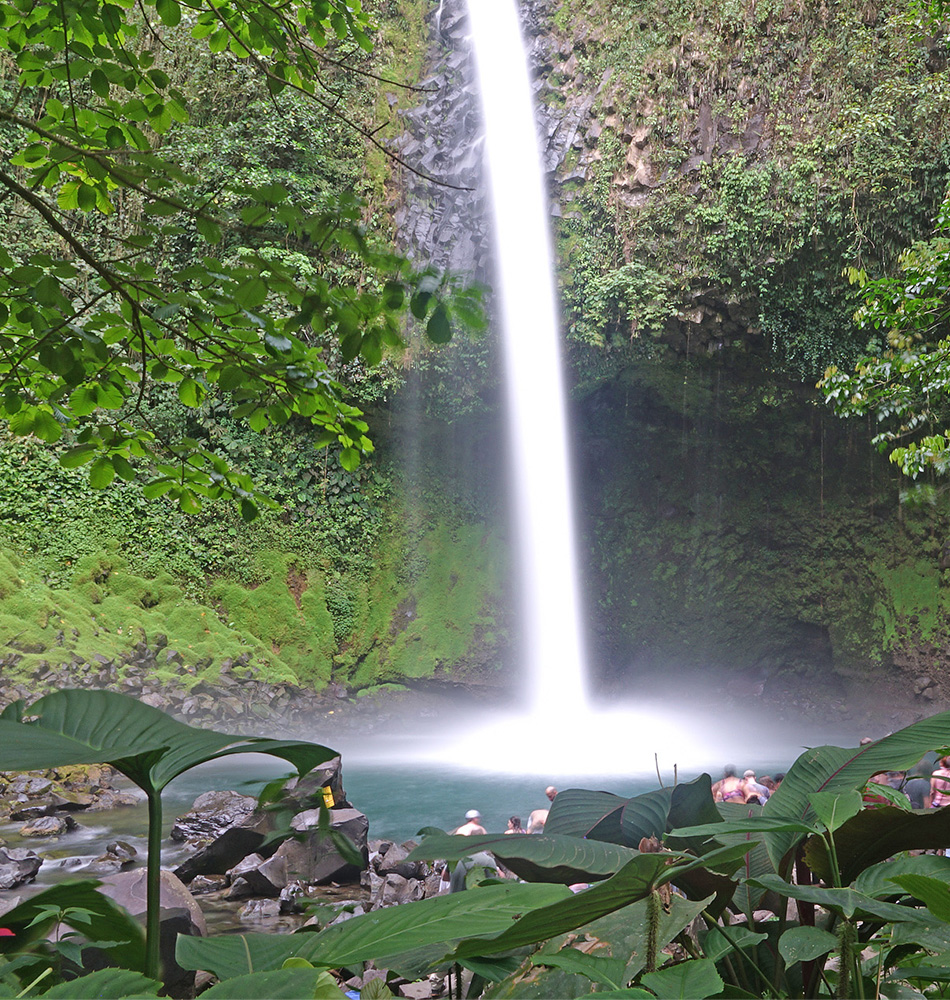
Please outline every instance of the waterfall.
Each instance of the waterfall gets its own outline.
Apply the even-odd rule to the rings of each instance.
[[[496,269],[493,285],[503,331],[521,596],[522,637],[528,684],[528,708],[534,712],[563,717],[582,708],[587,702],[585,652],[581,623],[565,393],[546,193],[535,119],[532,84],[521,34],[517,0],[469,0],[469,16],[484,119],[487,174],[491,198]]]

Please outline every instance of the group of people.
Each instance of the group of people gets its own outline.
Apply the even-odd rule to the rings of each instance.
[[[939,758],[929,778],[922,774],[908,774],[904,772],[883,772],[872,777],[865,791],[865,800],[870,805],[887,804],[888,799],[870,786],[875,784],[888,786],[905,794],[914,808],[935,808],[950,805],[950,755]],[[712,793],[715,801],[765,805],[770,796],[780,787],[785,774],[757,777],[754,769],[746,769],[740,779],[734,766],[726,766],[721,779],[712,785]],[[538,834],[543,832],[549,813],[549,808],[534,809],[529,815],[527,826],[523,826],[520,816],[514,815],[509,818],[504,834]],[[452,832],[464,836],[487,834],[478,809],[472,809],[465,813],[465,822]],[[545,790],[546,798],[553,803],[558,789],[549,785]],[[862,745],[872,742],[868,737],[861,741]]]
[[[712,792],[715,801],[764,805],[770,796],[780,785],[785,776],[779,773],[774,777],[766,775],[758,780],[754,769],[747,769],[741,779],[737,776],[735,767],[730,765],[725,768],[723,778],[712,785]]]
[[[865,805],[872,806],[898,804],[905,796],[911,807],[916,809],[939,808],[950,805],[950,755],[938,758],[932,768],[926,762],[927,758],[916,768],[909,772],[901,771],[880,772],[872,776],[863,791]],[[754,770],[748,768],[740,779],[734,767],[729,766],[724,769],[724,777],[712,786],[715,801],[764,804],[786,777],[782,774],[757,778]],[[861,739],[862,747],[874,742],[870,737]],[[894,800],[894,792],[898,793],[898,799]]]
[[[509,819],[504,834],[542,834],[549,812],[549,808],[535,809],[529,814],[527,828],[523,827],[521,817],[513,814]],[[486,830],[482,824],[482,818],[480,812],[476,809],[472,809],[465,813],[465,822],[453,831],[454,834],[466,836],[485,834]],[[557,788],[549,785],[545,790],[545,794],[549,802],[553,802],[557,794]]]

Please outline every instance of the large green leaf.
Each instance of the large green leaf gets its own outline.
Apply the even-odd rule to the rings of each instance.
[[[583,789],[566,789],[558,793],[552,804],[545,825],[545,834],[585,837],[598,828],[597,839],[615,843],[622,843],[620,812],[629,800],[615,794],[604,791],[594,791]]]
[[[907,874],[915,874],[938,878],[950,886],[950,859],[940,855],[925,854],[905,857],[898,857],[875,865],[866,869],[855,879],[852,887],[863,894],[879,898],[900,895],[900,888],[891,880],[895,877]]]
[[[939,849],[950,843],[950,810],[941,809],[910,811],[890,806],[882,806],[863,810],[843,824],[833,836],[842,884],[852,883],[864,869],[904,851],[920,849]],[[809,867],[828,883],[832,880],[832,873],[823,838],[811,837],[805,844],[805,857]]]
[[[665,1000],[703,1000],[719,992],[724,984],[715,967],[715,963],[707,959],[686,961],[665,969],[642,976],[641,983]]]
[[[907,922],[925,924],[926,913],[908,906],[903,906],[867,896],[851,888],[824,888],[816,886],[795,885],[786,882],[778,876],[770,875],[753,881],[760,886],[788,897],[814,903],[849,919],[856,914],[863,918],[874,918],[895,923]]]
[[[807,821],[811,818],[810,796],[818,791],[839,792],[862,788],[873,774],[894,770],[907,770],[915,766],[928,751],[950,745],[950,712],[944,712],[916,723],[873,743],[851,749],[829,746],[816,747],[801,754],[790,769],[780,787],[770,798],[763,810],[767,818]],[[763,838],[775,868],[780,871],[783,860],[803,838],[801,833],[793,830],[777,830],[766,834]]]
[[[66,912],[62,922],[78,931],[90,942],[125,942],[103,948],[118,964],[131,969],[143,969],[145,959],[145,937],[141,923],[96,888],[100,883],[94,880],[66,880],[37,893],[6,912],[2,919],[3,926],[13,931],[13,937],[0,937],[0,955],[21,950],[31,942],[46,937],[59,919],[44,908],[53,907]],[[88,922],[81,917],[74,921],[68,910],[83,911],[88,914]],[[34,923],[37,917],[44,918]]]
[[[240,737],[191,727],[136,699],[109,691],[67,690],[47,695],[29,707],[29,721],[19,721],[21,705],[0,717],[0,769],[37,770],[80,762],[99,762],[112,764],[145,791],[149,802],[149,829],[147,863],[146,956],[144,971],[156,977],[159,972],[159,917],[161,822],[161,790],[174,778],[198,764],[242,752],[259,752],[283,758],[302,774],[336,755],[332,750],[313,743]]]
[[[372,912],[326,928],[311,939],[311,960],[333,968],[371,959],[384,968],[388,957],[398,955],[410,949],[433,944],[444,944],[446,952],[451,951],[457,942],[465,938],[496,935],[522,916],[574,898],[566,887],[551,884],[490,884],[464,892]]]
[[[950,924],[950,894],[947,889],[947,884],[942,880],[918,874],[905,874],[893,876],[895,883],[909,894],[922,901],[930,912],[939,919]]]
[[[632,847],[638,847],[642,838],[661,838],[668,829],[668,820],[673,792],[673,788],[659,788],[647,793],[631,798],[621,811],[621,828],[625,843]]]
[[[786,964],[791,965],[796,963],[812,961],[833,951],[838,946],[838,939],[836,935],[819,927],[807,926],[790,927],[781,937],[778,945],[779,951]]]
[[[628,981],[641,972],[647,960],[649,927],[647,916],[649,901],[644,899],[609,914],[577,929],[575,933],[579,937],[594,938],[606,945],[611,955],[624,961],[624,981]],[[656,945],[662,949],[704,911],[710,903],[710,899],[691,901],[673,893],[667,905],[660,908]]]
[[[162,988],[162,984],[139,973],[119,968],[107,968],[57,985],[44,992],[42,996],[56,1000],[118,1000],[129,997],[156,997]]]
[[[638,848],[642,837],[660,837],[673,827],[716,821],[717,816],[711,794],[709,775],[703,774],[693,781],[657,789],[626,799],[609,792],[580,789],[568,789],[558,794],[551,808],[544,833],[580,837]],[[682,844],[692,849],[694,844]]]
[[[601,880],[616,872],[637,853],[633,850],[617,845],[565,836],[545,835],[480,835],[471,837],[443,835],[428,836],[408,856],[407,861],[444,859],[453,860],[468,856],[478,851],[488,851],[520,878],[530,882],[552,882],[563,884]]]
[[[38,719],[24,724],[0,718],[0,768],[7,770],[35,770],[77,763],[111,763],[147,792],[161,790],[169,781],[197,764],[240,752],[260,752],[285,759],[302,774],[336,755],[334,751],[317,744],[242,737],[196,728],[177,721],[163,712],[126,695],[108,691],[64,690],[42,697],[27,710]]]
[[[531,957],[532,964],[558,968],[570,973],[577,973],[585,976],[593,982],[605,985],[610,988],[622,988],[624,976],[625,963],[622,959],[590,954],[571,947],[566,947],[553,954],[538,954]]]
[[[673,787],[666,829],[670,831],[682,827],[721,822],[721,817],[712,796],[710,775],[704,773],[691,782],[679,783]],[[702,852],[702,840],[694,841],[689,839],[677,840],[667,837],[667,843],[675,849],[688,849],[698,854]]]
[[[287,968],[233,977],[212,987],[200,995],[211,1000],[343,1000],[345,995],[332,980],[328,981],[327,973],[321,969]]]
[[[517,917],[572,895],[566,887],[512,883],[487,885],[461,893],[443,896],[371,912],[328,927],[321,932],[281,936],[255,934],[207,938],[179,937],[176,952],[177,961],[186,969],[205,969],[222,978],[246,973],[250,967],[257,971],[276,967],[289,957],[299,957],[325,967],[336,968],[371,959],[385,968],[387,959],[417,949],[439,944],[443,954],[452,950],[456,942],[468,936],[499,934]]]
[[[288,958],[301,957],[301,952],[309,946],[312,933],[284,934],[247,933],[206,937],[179,935],[176,945],[176,960],[182,968],[193,970],[203,970],[211,973],[221,980],[268,970],[279,969]]]
[[[479,937],[471,935],[457,947],[455,955],[460,958],[500,953],[539,942],[582,926],[648,896],[652,890],[677,880],[680,874],[703,865],[703,860],[682,864],[673,864],[683,858],[664,853],[643,853],[637,855],[612,877],[572,896],[523,915],[499,935]],[[724,851],[711,860],[726,864],[736,851]]]

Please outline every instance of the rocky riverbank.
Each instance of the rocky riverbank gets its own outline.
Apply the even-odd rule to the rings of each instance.
[[[288,782],[280,799],[264,807],[254,798],[231,790],[205,792],[173,823],[168,840],[180,855],[177,865],[162,872],[163,941],[173,942],[176,934],[207,935],[210,916],[219,930],[222,926],[287,931],[305,924],[321,928],[362,913],[437,894],[442,889],[441,866],[405,861],[414,843],[397,844],[390,840],[368,841],[368,818],[347,801],[343,787],[341,760],[338,756],[301,779]],[[115,786],[118,775],[111,767],[66,767],[41,773],[0,775],[1,820],[25,821],[19,835],[56,841],[57,836],[76,826],[73,812],[94,812],[138,800]],[[103,892],[137,916],[144,907],[144,859],[131,844],[116,840],[100,858],[65,863],[75,877],[98,877]],[[64,864],[43,851],[0,846],[0,889],[29,891],[43,863]],[[191,996],[198,985],[194,974],[176,965],[170,944],[162,958],[174,995]],[[429,996],[429,985],[395,981],[389,984],[402,996]],[[0,891],[0,913],[16,906],[21,896]],[[31,828],[48,821],[57,830]],[[350,984],[359,989],[369,972]]]

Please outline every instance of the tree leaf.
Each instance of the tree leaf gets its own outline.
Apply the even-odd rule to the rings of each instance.
[[[213,1000],[306,1000],[332,1000],[345,998],[345,994],[333,983],[327,984],[327,973],[319,969],[288,968],[260,972],[229,978],[201,994]]]
[[[103,489],[109,486],[112,482],[115,476],[115,470],[110,460],[105,457],[101,457],[92,464],[89,474],[89,482],[92,487],[96,489]]]
[[[799,926],[790,928],[780,937],[778,945],[779,952],[787,965],[811,961],[834,951],[838,944],[837,936],[816,926]]]
[[[450,342],[452,335],[447,310],[445,304],[440,302],[435,308],[426,325],[426,333],[429,340],[435,344],[444,344]]]
[[[410,853],[406,861],[446,859],[450,861],[469,856],[478,851],[488,851],[515,874],[529,882],[551,882],[563,884],[601,880],[611,875],[637,855],[630,848],[571,837],[540,835],[479,835],[467,837],[442,834],[428,837]]]
[[[163,987],[162,983],[144,976],[140,973],[116,968],[107,968],[84,975],[78,978],[59,984],[44,992],[42,996],[56,1000],[120,1000],[127,997],[157,997]]]
[[[639,982],[665,1000],[703,1000],[721,991],[724,984],[715,967],[715,963],[707,959],[686,961],[665,969],[643,975]]]

